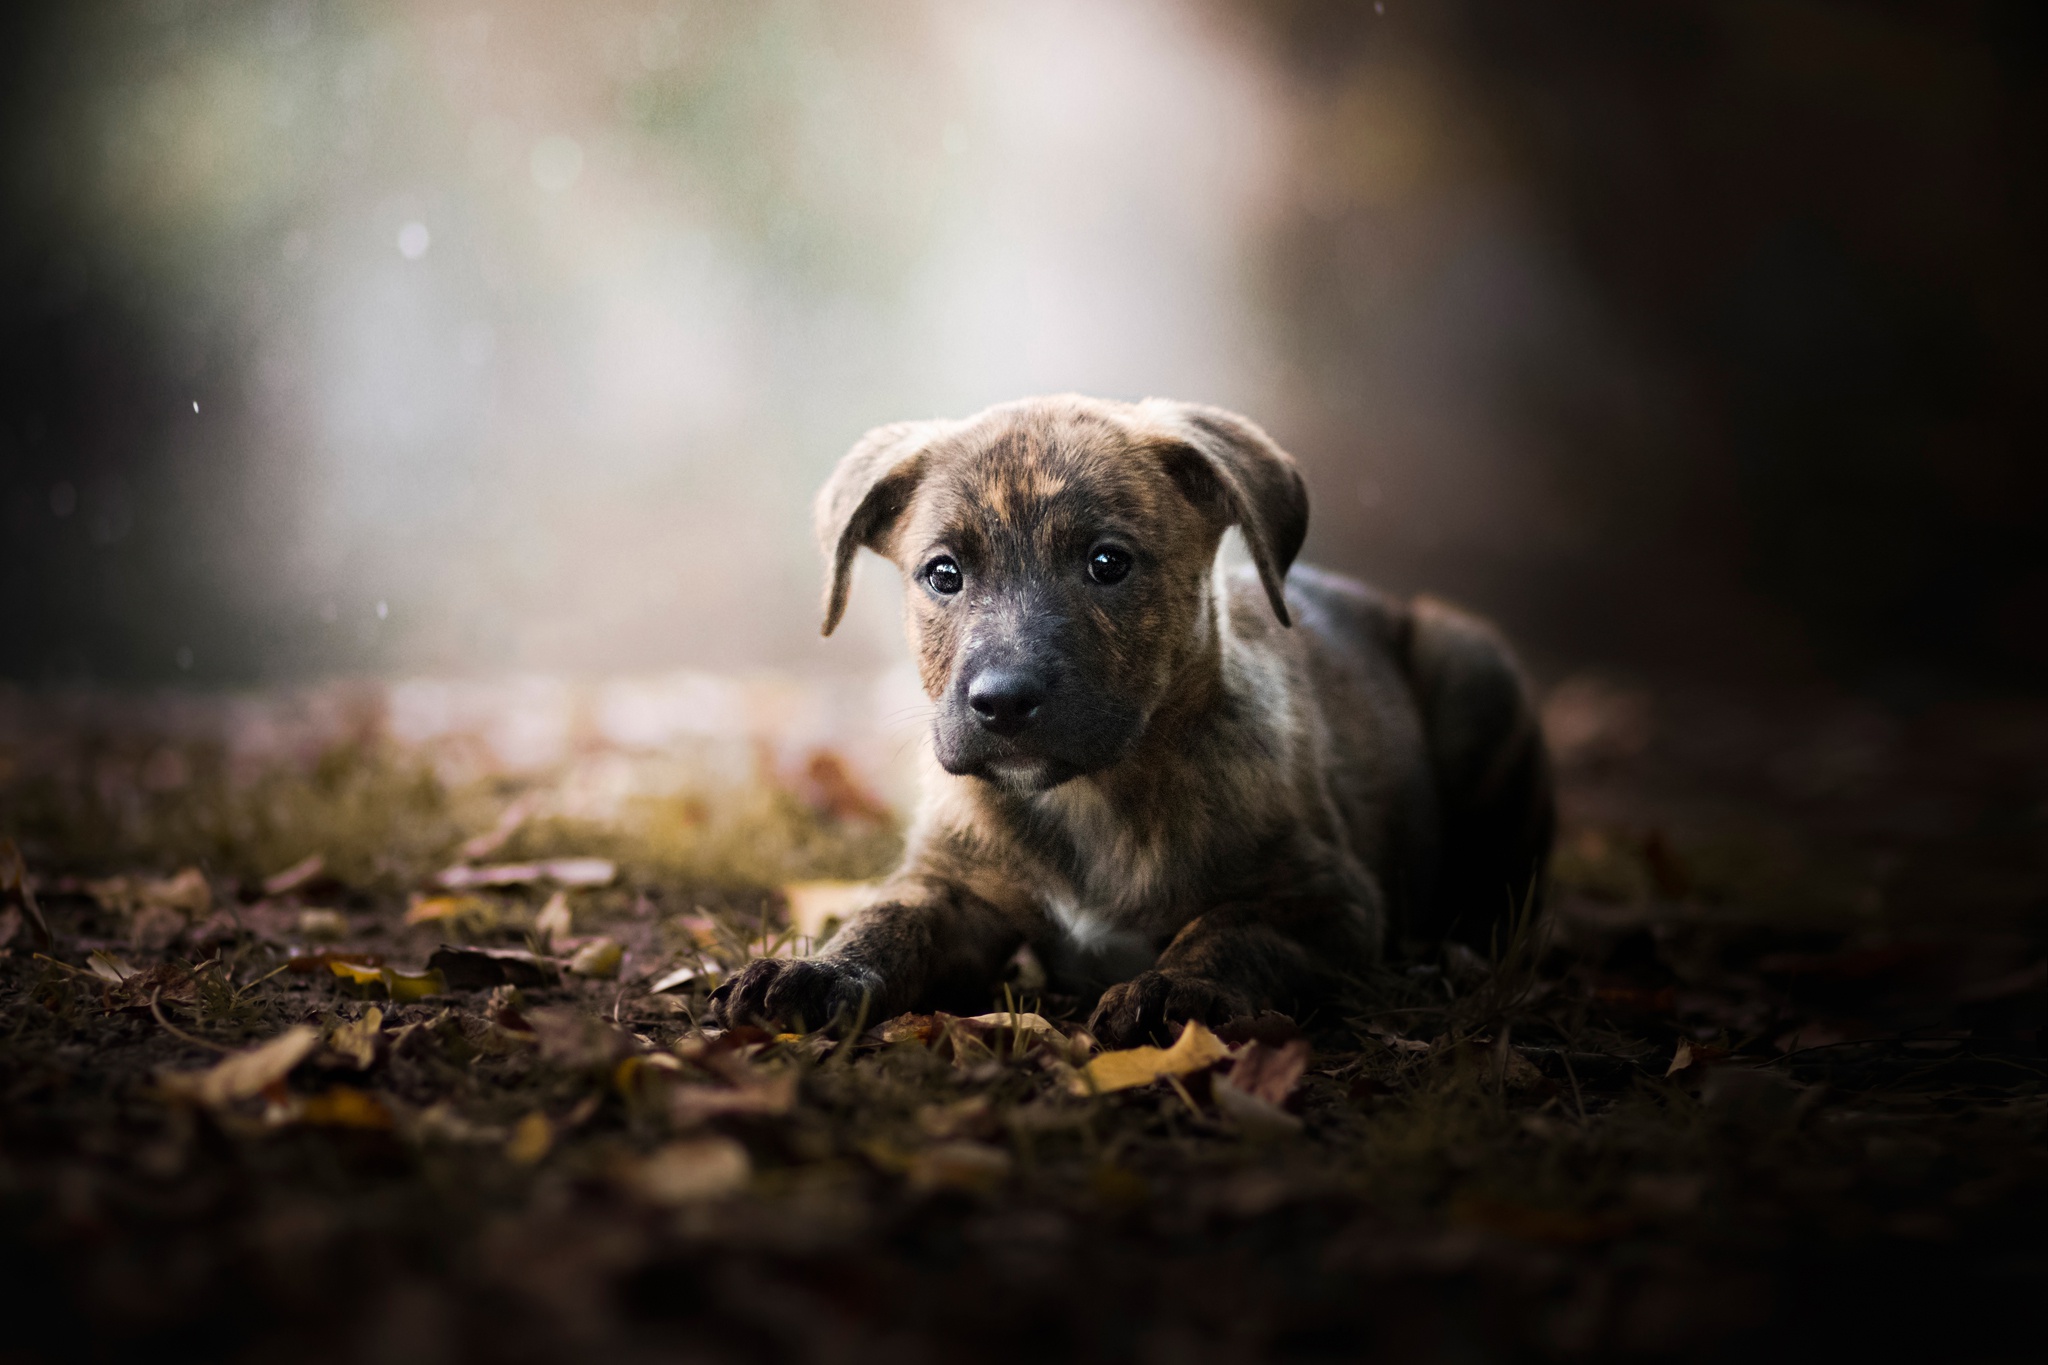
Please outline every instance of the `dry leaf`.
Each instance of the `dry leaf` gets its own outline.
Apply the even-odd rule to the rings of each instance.
[[[786,902],[790,926],[799,933],[815,939],[824,937],[828,930],[873,902],[877,895],[876,885],[865,882],[819,880],[789,883],[780,888]]]
[[[617,975],[623,955],[620,945],[607,937],[597,937],[583,945],[571,958],[567,970],[578,975],[594,978],[610,978]]]
[[[298,918],[298,930],[303,937],[313,940],[338,940],[348,933],[348,919],[338,910],[321,908],[303,909]]]
[[[506,1146],[506,1156],[518,1165],[534,1165],[544,1158],[553,1145],[554,1137],[553,1127],[543,1112],[535,1111],[529,1113],[516,1124]]]
[[[557,941],[568,938],[573,932],[573,921],[565,891],[556,891],[536,917],[533,928],[536,935],[546,947],[553,949]]]
[[[95,950],[88,955],[88,966],[94,975],[113,983],[118,984],[135,975],[138,970],[119,957],[101,950]]]
[[[229,1055],[207,1071],[163,1072],[158,1081],[167,1094],[211,1107],[220,1107],[254,1097],[273,1084],[282,1080],[320,1043],[319,1031],[299,1024],[258,1047]]]
[[[383,1011],[372,1005],[359,1020],[339,1025],[328,1036],[327,1045],[330,1050],[353,1065],[358,1070],[367,1070],[376,1061],[382,1037]]]
[[[657,995],[689,983],[710,974],[712,970],[703,962],[687,963],[664,974],[648,987],[649,994]]]
[[[319,878],[326,870],[324,857],[316,852],[290,867],[271,876],[262,883],[263,891],[269,896],[280,896],[299,889]]]
[[[484,948],[443,944],[428,957],[427,970],[440,972],[450,988],[457,990],[487,989],[498,986],[539,987],[554,985],[560,978],[555,964],[524,950]]]
[[[735,1089],[712,1085],[684,1085],[676,1087],[670,1101],[671,1120],[679,1126],[692,1126],[712,1118],[729,1116],[770,1117],[787,1114],[794,1108],[797,1097],[797,1077],[787,1073],[770,1077],[752,1079]]]
[[[394,1125],[394,1118],[390,1110],[375,1096],[346,1085],[335,1085],[323,1094],[307,1098],[291,1115],[298,1121],[309,1125],[377,1130],[390,1130]]]
[[[502,813],[492,829],[469,839],[459,846],[458,853],[464,860],[473,861],[491,856],[506,844],[538,806],[538,794],[529,793],[514,800]]]
[[[1298,1084],[1310,1055],[1310,1047],[1306,1040],[1296,1039],[1277,1046],[1255,1041],[1248,1043],[1238,1055],[1227,1077],[1228,1085],[1275,1108],[1284,1106]]]
[[[992,1189],[1009,1177],[1014,1163],[1008,1150],[986,1144],[967,1141],[942,1142],[913,1155],[909,1160],[907,1174],[910,1185],[920,1191],[955,1189],[979,1192]]]
[[[1185,1075],[1202,1070],[1230,1057],[1229,1049],[1202,1023],[1191,1020],[1171,1048],[1143,1047],[1102,1053],[1091,1060],[1072,1085],[1075,1094],[1106,1093],[1149,1084],[1164,1077]]]
[[[1694,1064],[1694,1054],[1689,1040],[1681,1039],[1677,1044],[1673,1058],[1665,1074],[1668,1077],[1688,1068]]]
[[[1218,1076],[1211,1083],[1211,1097],[1219,1112],[1233,1121],[1248,1136],[1268,1138],[1292,1135],[1302,1130],[1301,1120],[1260,1095],[1240,1088],[1227,1076]]]
[[[496,926],[499,917],[496,906],[488,900],[473,896],[442,896],[438,897],[416,897],[405,915],[405,924],[438,923],[451,924],[461,921],[480,933]]]
[[[52,945],[52,935],[35,896],[23,857],[12,837],[0,837],[0,899],[17,899],[36,930],[39,942],[46,950]]]
[[[625,1168],[625,1184],[643,1198],[655,1204],[677,1206],[736,1193],[745,1188],[751,1174],[751,1163],[745,1148],[728,1137],[710,1137],[671,1143]]]
[[[477,867],[457,865],[443,870],[435,879],[436,884],[447,890],[516,886],[541,881],[551,881],[564,887],[598,887],[608,885],[617,878],[617,865],[608,859],[581,857],[526,863],[488,865]]]

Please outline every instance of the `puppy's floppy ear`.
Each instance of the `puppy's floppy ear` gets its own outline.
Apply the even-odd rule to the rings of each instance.
[[[952,424],[936,421],[890,423],[867,432],[843,458],[815,499],[814,522],[819,544],[829,564],[822,634],[829,636],[842,618],[848,598],[853,561],[861,547],[883,552],[887,535],[906,507],[923,475],[926,446]]]
[[[1147,399],[1138,406],[1153,423],[1163,427],[1172,440],[1163,454],[1170,474],[1195,504],[1212,509],[1229,525],[1239,526],[1277,618],[1284,626],[1292,623],[1284,597],[1284,579],[1305,537],[1308,518],[1307,492],[1294,460],[1252,421],[1222,409],[1161,399]]]

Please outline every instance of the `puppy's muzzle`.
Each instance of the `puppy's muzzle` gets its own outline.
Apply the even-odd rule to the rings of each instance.
[[[1039,717],[1049,691],[1047,681],[1039,671],[1025,667],[997,666],[980,669],[969,681],[965,690],[968,705],[982,728],[991,733],[1005,737],[1018,735],[1033,726]]]

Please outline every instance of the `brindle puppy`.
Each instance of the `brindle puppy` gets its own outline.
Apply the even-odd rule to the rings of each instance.
[[[1248,420],[1222,410],[1161,400],[1127,404],[1069,396],[1005,404],[966,420],[902,423],[873,430],[845,457],[817,500],[817,527],[831,566],[824,632],[842,617],[854,558],[863,546],[890,558],[907,577],[907,628],[936,714],[926,789],[903,864],[878,898],[811,960],[753,962],[713,995],[719,1018],[817,1024],[862,1010],[873,1020],[918,1007],[984,1008],[1009,957],[1028,942],[1060,984],[1102,996],[1088,1027],[1107,1045],[1160,1037],[1170,1022],[1305,1008],[1379,959],[1390,932],[1412,941],[1455,935],[1477,944],[1540,883],[1552,833],[1551,779],[1527,689],[1506,646],[1486,624],[1426,597],[1403,603],[1345,578],[1290,566],[1306,532],[1307,496],[1293,460]],[[1213,572],[1222,533],[1239,526],[1256,574]]]

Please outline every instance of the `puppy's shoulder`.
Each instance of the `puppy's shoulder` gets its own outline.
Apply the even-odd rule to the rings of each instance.
[[[1413,613],[1408,603],[1364,582],[1302,563],[1292,567],[1286,582],[1286,598],[1296,624],[1292,629],[1281,626],[1268,607],[1256,572],[1248,566],[1233,571],[1225,581],[1229,632],[1242,643],[1306,654],[1317,646],[1348,652],[1366,650],[1401,662],[1407,657],[1413,626]]]

